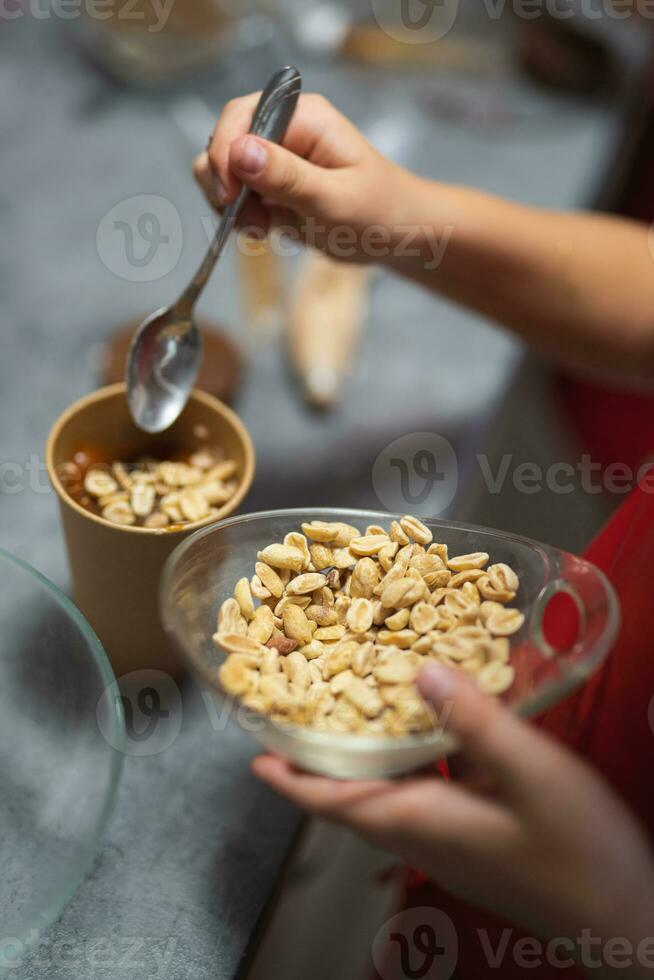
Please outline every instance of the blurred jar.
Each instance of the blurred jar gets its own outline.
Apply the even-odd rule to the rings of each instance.
[[[142,84],[155,84],[174,79],[215,62],[225,53],[231,53],[238,44],[243,21],[268,10],[272,0],[112,0],[84,0],[82,16],[75,21],[81,42],[88,53],[106,69],[122,80]]]

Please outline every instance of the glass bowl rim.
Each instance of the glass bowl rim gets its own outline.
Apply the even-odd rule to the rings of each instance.
[[[120,698],[112,698],[112,722],[111,741],[104,737],[109,753],[110,761],[108,786],[100,813],[96,820],[92,838],[73,865],[74,871],[55,898],[40,914],[39,921],[29,928],[24,935],[14,937],[26,950],[34,939],[33,932],[42,933],[56,922],[86,877],[91,868],[115,805],[125,760],[125,727],[123,707]],[[106,653],[97,635],[81,612],[69,597],[43,574],[23,559],[0,547],[0,563],[5,562],[25,572],[43,588],[80,631],[85,640],[104,690],[117,690],[117,681]]]
[[[398,513],[362,509],[312,506],[304,508],[286,508],[236,515],[197,530],[175,548],[165,563],[160,582],[159,596],[161,616],[166,630],[170,632],[166,598],[175,568],[186,552],[198,541],[225,528],[279,518],[296,518],[304,514],[303,519],[320,519],[318,515],[333,514],[335,520],[364,519],[370,523],[397,520],[402,516]],[[583,557],[574,555],[576,559],[592,567],[603,585],[607,600],[607,629],[593,654],[582,667],[575,666],[557,680],[545,685],[536,693],[519,704],[509,706],[509,710],[518,717],[529,719],[547,710],[561,701],[591,677],[607,657],[620,627],[620,607],[614,588],[603,571]],[[263,727],[291,738],[340,750],[356,749],[370,753],[391,748],[399,751],[424,747],[432,741],[447,740],[447,733],[443,729],[401,737],[382,735],[356,735],[317,731],[297,725],[281,725],[262,715],[255,715]],[[522,535],[464,522],[425,517],[421,519],[429,526],[487,534],[525,546],[540,554],[550,571],[553,557],[570,553]],[[240,705],[239,699],[224,692],[217,683],[212,683],[182,646],[183,656],[195,673],[205,677],[211,688],[217,690],[225,700]],[[554,575],[543,583],[544,590],[556,579]]]

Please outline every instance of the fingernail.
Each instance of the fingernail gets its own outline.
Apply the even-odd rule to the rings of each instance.
[[[240,169],[251,174],[256,174],[263,170],[268,160],[268,154],[264,147],[254,139],[247,138],[242,145],[238,157],[237,163]]]
[[[455,695],[458,685],[458,680],[453,670],[437,664],[429,664],[422,668],[418,675],[417,682],[420,693],[438,707],[451,700]]]

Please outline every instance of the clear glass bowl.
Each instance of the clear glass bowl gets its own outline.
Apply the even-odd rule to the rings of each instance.
[[[603,661],[615,638],[619,624],[618,601],[610,584],[599,570],[581,558],[518,536],[458,523],[433,520],[424,522],[431,528],[435,541],[447,543],[451,555],[480,551],[488,551],[493,562],[506,562],[519,574],[521,585],[514,605],[525,613],[525,625],[513,640],[512,662],[516,669],[516,682],[501,700],[522,716],[533,716],[557,702],[583,683]],[[175,550],[165,568],[160,592],[163,622],[202,680],[222,697],[217,670],[225,655],[212,644],[219,606],[231,595],[238,578],[252,576],[257,551],[310,520],[343,521],[361,528],[377,523],[387,526],[398,514],[328,509],[299,509],[259,513],[230,519],[198,531]],[[448,753],[454,747],[451,738],[443,731],[400,738],[364,736],[316,732],[296,726],[283,726],[238,709],[235,716],[267,749],[286,757],[304,769],[338,778],[369,778],[395,776],[421,767]],[[561,592],[575,613],[576,631],[565,650],[551,645],[544,624],[545,610],[558,616],[570,618],[570,610],[548,608],[551,600],[559,601]]]
[[[24,951],[59,915],[88,870],[114,803],[122,767],[124,723],[114,676],[98,639],[71,601],[36,571],[0,548],[0,869],[0,974],[13,968]]]

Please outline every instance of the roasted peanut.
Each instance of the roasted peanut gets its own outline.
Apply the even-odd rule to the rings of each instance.
[[[373,623],[374,605],[368,598],[356,598],[353,601],[347,613],[346,622],[348,629],[352,632],[358,634],[366,633],[372,627]]]
[[[379,571],[377,563],[371,558],[365,557],[359,560],[356,564],[352,574],[350,586],[350,594],[352,598],[371,598],[375,588],[379,582]]]
[[[489,560],[489,555],[483,551],[450,557],[447,561],[447,565],[453,572],[457,573],[473,569],[479,570],[484,568]]]
[[[408,515],[400,519],[400,526],[407,536],[421,545],[427,545],[431,543],[434,538],[430,529],[415,517]]]
[[[402,578],[385,586],[381,596],[381,600],[384,607],[389,608],[402,608],[409,607],[427,598],[429,593],[427,587],[422,579],[416,580],[409,578]]]
[[[278,544],[271,544],[258,553],[259,560],[275,568],[288,569],[299,573],[304,568],[305,558],[303,552],[294,547]]]
[[[254,605],[249,581],[246,577],[242,577],[237,583],[234,590],[234,597],[238,603],[241,613],[248,622],[254,617]]]
[[[261,583],[268,591],[271,595],[278,599],[282,597],[284,589],[284,584],[275,570],[269,565],[264,562],[257,562],[255,566],[255,571]]]
[[[302,610],[299,605],[290,604],[283,609],[282,618],[284,629],[284,633],[290,638],[297,641],[301,645],[307,644],[312,640],[313,632],[310,623],[303,609]]]

